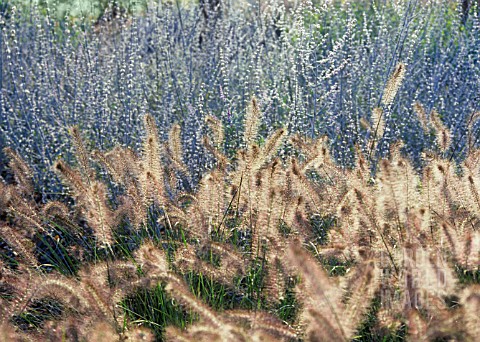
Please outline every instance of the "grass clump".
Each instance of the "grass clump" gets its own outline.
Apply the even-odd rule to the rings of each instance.
[[[3,223],[2,236],[7,243],[2,271],[7,281],[3,283],[3,324],[14,326],[19,334],[47,336],[43,326],[58,326],[73,335],[99,334],[122,340],[133,334],[155,339],[194,338],[199,333],[218,339],[248,340],[259,337],[284,340],[337,338],[359,340],[400,339],[419,335],[440,338],[451,336],[470,338],[476,328],[464,329],[475,324],[474,311],[478,250],[474,248],[480,241],[475,221],[479,206],[467,208],[461,204],[476,198],[477,175],[471,172],[478,160],[474,151],[465,162],[462,174],[442,153],[419,174],[394,145],[387,159],[367,159],[359,153],[357,168],[346,169],[336,165],[329,155],[325,139],[306,143],[293,136],[291,142],[305,157],[278,158],[277,153],[285,136],[282,130],[276,132],[260,146],[256,137],[260,114],[253,98],[245,124],[244,146],[232,162],[219,147],[222,127],[217,124],[214,142],[204,139],[217,163],[201,180],[196,191],[188,193],[175,186],[185,175],[182,146],[178,142],[178,128],[173,128],[165,144],[157,138],[157,128],[151,116],[145,118],[147,130],[142,156],[120,148],[106,154],[90,153],[84,146],[79,131],[72,130],[80,161],[75,169],[62,162],[55,167],[72,189],[75,206],[70,207],[59,202],[38,203],[29,195],[32,185],[29,169],[19,156],[8,150],[16,182],[2,185],[7,221]],[[116,206],[108,199],[107,188],[97,175],[96,162],[106,168],[118,186],[126,190],[117,195]],[[312,168],[329,172],[330,182],[320,184],[307,175]],[[457,265],[453,270],[446,256]],[[464,327],[450,322],[464,321]],[[377,168],[372,179],[372,165]]]

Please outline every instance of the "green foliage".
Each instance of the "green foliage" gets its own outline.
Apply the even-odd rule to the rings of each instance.
[[[474,284],[480,284],[480,268],[475,269],[467,269],[461,265],[457,264],[456,264],[454,268],[457,276],[461,284],[465,285]]]
[[[407,336],[407,326],[403,323],[393,331],[384,327],[379,327],[377,315],[381,307],[381,300],[378,295],[372,302],[369,310],[359,328],[356,336],[351,341],[374,342],[394,342],[405,341]]]
[[[21,314],[16,316],[12,317],[13,323],[17,326],[22,330],[27,331],[33,331],[41,329],[46,321],[53,320],[57,320],[61,319],[62,315],[64,309],[62,304],[54,299],[48,298],[44,298],[42,299],[33,301]]]
[[[141,289],[123,300],[120,304],[127,314],[130,319],[136,324],[146,326],[153,330],[157,339],[161,340],[166,326],[170,325],[174,325],[181,328],[185,328],[187,324],[191,323],[194,319],[194,315],[183,310],[180,305],[173,300],[165,291],[163,286],[160,284],[151,289]]]
[[[98,19],[105,11],[110,6],[116,6],[123,10],[124,10],[131,14],[140,12],[145,10],[147,6],[148,0],[9,0],[10,5],[16,5],[21,10],[23,9],[28,10],[33,5],[38,6],[44,15],[49,14],[53,17],[61,20],[66,17],[72,19],[79,19],[84,18],[94,20]]]

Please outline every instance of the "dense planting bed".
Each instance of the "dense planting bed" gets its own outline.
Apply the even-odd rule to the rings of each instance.
[[[6,3],[0,7],[0,341],[22,340],[87,341],[142,340],[315,341],[456,340],[475,341],[480,335],[480,187],[478,135],[480,80],[480,20],[475,2],[431,1],[268,1],[189,1],[158,1],[134,10],[111,3],[100,18],[83,18],[73,11],[60,18],[46,7]]]

